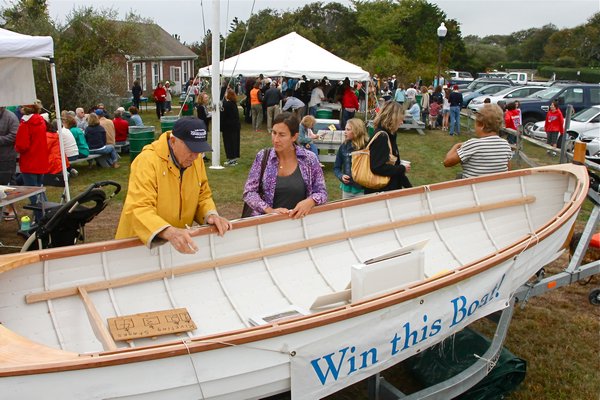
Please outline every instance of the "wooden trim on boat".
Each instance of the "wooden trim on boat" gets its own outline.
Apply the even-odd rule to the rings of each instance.
[[[394,229],[410,225],[482,212],[532,203],[536,200],[534,196],[527,196],[514,199],[442,212],[404,219],[367,227],[304,240],[264,249],[192,264],[188,265],[114,279],[100,281],[79,286],[69,287],[37,293],[32,293],[25,296],[27,304],[75,295],[82,289],[90,292],[161,279],[165,277],[181,275],[217,267],[224,267],[255,259],[259,259],[287,252],[320,245],[325,243],[329,243]]]

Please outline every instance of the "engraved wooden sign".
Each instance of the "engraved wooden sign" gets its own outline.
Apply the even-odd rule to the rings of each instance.
[[[112,318],[108,318],[108,322],[109,330],[114,340],[126,340],[178,333],[197,329],[186,308],[178,308],[169,310],[155,311]]]

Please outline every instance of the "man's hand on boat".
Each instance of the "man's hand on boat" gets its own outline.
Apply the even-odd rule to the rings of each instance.
[[[158,234],[159,237],[168,241],[169,241],[174,248],[181,253],[186,254],[194,254],[199,250],[198,247],[191,237],[189,229],[176,228],[176,227],[171,226],[166,228]],[[232,225],[230,221],[218,215],[211,215],[206,218],[206,223],[213,225],[217,228],[218,234],[219,236],[223,236],[225,232],[232,229]]]

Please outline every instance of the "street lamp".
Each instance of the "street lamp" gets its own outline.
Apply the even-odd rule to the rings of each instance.
[[[438,53],[438,62],[437,85],[442,86],[440,85],[441,65],[441,53],[443,41],[448,31],[443,21],[438,28],[437,31],[437,35],[439,40]]]

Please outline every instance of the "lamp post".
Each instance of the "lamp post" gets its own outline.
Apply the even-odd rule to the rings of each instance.
[[[443,21],[438,28],[437,31],[437,35],[439,40],[438,51],[438,62],[437,85],[442,86],[440,85],[441,67],[441,54],[443,39],[444,39],[448,31]]]

